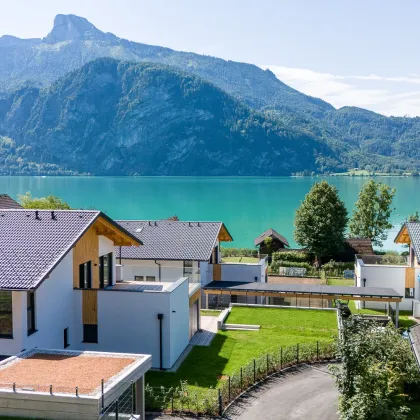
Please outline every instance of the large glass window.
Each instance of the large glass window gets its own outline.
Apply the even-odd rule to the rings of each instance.
[[[13,326],[12,305],[12,291],[0,291],[0,338],[13,338]]]
[[[27,295],[27,334],[29,335],[35,332],[36,331],[35,324],[35,293],[33,292],[28,292]]]
[[[112,284],[113,266],[113,253],[109,253],[109,254],[104,255],[99,258],[100,270],[100,286],[101,288],[105,288]]]
[[[80,288],[87,289],[93,288],[92,287],[92,276],[91,261],[87,262],[79,265],[79,272]]]
[[[87,343],[97,343],[98,341],[98,326],[96,325],[84,324],[83,327],[83,341]]]
[[[405,298],[414,298],[414,288],[405,288]]]

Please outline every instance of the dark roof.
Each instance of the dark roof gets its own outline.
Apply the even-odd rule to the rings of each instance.
[[[126,259],[183,260],[208,261],[222,228],[226,230],[222,222],[193,222],[166,220],[152,221],[130,220],[132,221],[116,221],[123,227],[141,240],[144,245],[140,247],[121,247],[121,258]],[[120,247],[116,247],[115,251],[118,258],[120,257]]]
[[[346,243],[351,249],[356,254],[361,254],[370,255],[374,254],[374,252],[371,239],[367,238],[347,238],[345,241]]]
[[[103,218],[117,227],[137,242],[139,240],[123,229],[108,217],[99,211],[73,210],[37,210],[15,209],[13,210],[0,210],[0,289],[11,289],[15,290],[36,288],[49,274],[74,245],[77,241],[95,220],[99,217]]]
[[[0,194],[0,209],[21,209],[22,207],[19,203],[14,200],[9,196],[6,194]]]
[[[270,228],[257,237],[254,241],[254,245],[256,246],[261,244],[264,240],[264,239],[268,237],[272,237],[278,240],[284,244],[285,246],[289,246],[289,244],[286,238],[281,235],[276,231],[274,229]]]
[[[324,295],[342,295],[366,297],[402,298],[403,296],[397,293],[394,289],[390,288],[363,287],[341,286],[335,286],[313,285],[300,283],[286,284],[267,283],[255,282],[248,282],[214,281],[203,287],[204,290],[231,290],[264,292],[293,293]]]
[[[411,244],[413,248],[418,261],[420,264],[420,223],[418,222],[406,222],[405,224],[407,228],[408,233],[410,237]]]

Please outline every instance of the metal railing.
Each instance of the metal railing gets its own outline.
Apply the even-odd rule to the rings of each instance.
[[[178,387],[153,387],[148,385],[145,387],[146,405],[146,411],[172,413],[187,413],[197,415],[203,414],[208,415],[221,415],[232,402],[248,389],[269,376],[288,368],[302,364],[333,360],[336,354],[336,342],[317,342],[308,344],[297,344],[296,346],[282,347],[253,359],[230,376],[224,376],[222,385],[218,388],[210,388],[206,389],[190,386],[185,382],[181,382]]]
[[[99,420],[114,420],[132,418],[136,411],[135,402],[135,385],[133,382],[129,382],[125,390],[120,396],[109,405],[107,407],[103,407],[104,395],[102,391],[102,412],[100,416],[99,415]]]

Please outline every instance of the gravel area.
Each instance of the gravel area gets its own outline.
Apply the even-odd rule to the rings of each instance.
[[[15,382],[17,389],[41,392],[49,392],[51,384],[53,387],[53,393],[75,393],[76,385],[80,394],[86,395],[91,394],[101,387],[101,380],[104,379],[105,383],[118,374],[136,360],[135,358],[123,357],[102,357],[87,355],[34,354],[26,358],[19,358],[9,364],[3,366],[0,370],[0,387],[10,389]]]

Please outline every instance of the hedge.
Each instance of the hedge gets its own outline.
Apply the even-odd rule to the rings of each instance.
[[[312,254],[311,253],[303,252],[292,251],[290,252],[274,252],[272,255],[272,260],[275,261],[283,261],[304,262],[311,263],[313,258]]]

